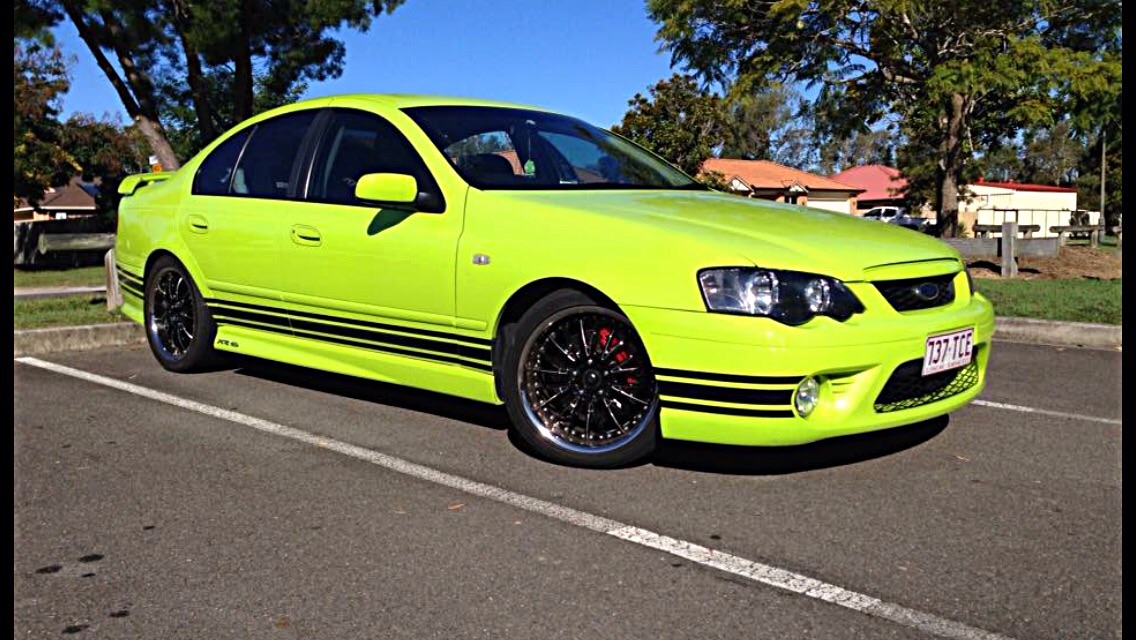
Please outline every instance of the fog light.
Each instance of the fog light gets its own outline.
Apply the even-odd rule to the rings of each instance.
[[[815,408],[818,402],[819,397],[820,385],[814,377],[808,376],[797,387],[794,397],[794,405],[799,415],[806,418]]]

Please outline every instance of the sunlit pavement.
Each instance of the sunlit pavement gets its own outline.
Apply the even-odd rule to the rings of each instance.
[[[790,449],[738,449],[669,443],[647,464],[614,471],[587,471],[551,465],[531,457],[507,436],[503,410],[428,393],[255,361],[205,375],[181,376],[162,372],[145,347],[43,356],[41,360],[95,375],[90,380],[24,363],[15,363],[14,637],[209,638],[807,638],[1108,638],[1121,636],[1121,353],[995,343],[984,402],[933,423]],[[623,534],[583,527],[572,514],[625,527]],[[821,587],[789,590],[803,578]],[[114,389],[99,379],[130,383]]]

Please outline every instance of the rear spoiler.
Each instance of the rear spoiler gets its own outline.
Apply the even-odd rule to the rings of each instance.
[[[175,175],[176,171],[166,171],[131,175],[122,180],[118,188],[118,193],[124,196],[129,196],[133,194],[140,188],[148,184],[167,180],[171,178]]]

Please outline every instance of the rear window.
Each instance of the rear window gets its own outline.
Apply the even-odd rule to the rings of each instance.
[[[294,182],[297,178],[297,156],[305,136],[316,115],[315,109],[281,116],[257,124],[240,158],[231,186],[231,194],[265,198],[283,198],[294,197]]]

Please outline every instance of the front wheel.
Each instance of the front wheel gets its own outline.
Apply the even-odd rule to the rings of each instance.
[[[561,463],[591,467],[615,467],[635,462],[653,452],[657,438],[658,396],[654,375],[647,352],[627,317],[605,307],[578,291],[559,291],[539,301],[513,326],[506,328],[503,395],[514,427],[523,440],[542,456]]]

